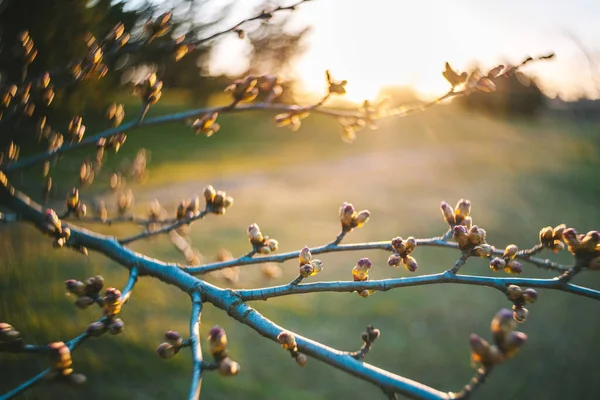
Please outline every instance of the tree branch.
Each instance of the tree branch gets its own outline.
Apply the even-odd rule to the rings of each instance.
[[[190,347],[192,352],[193,366],[192,380],[188,398],[191,400],[199,399],[202,380],[202,368],[203,362],[200,338],[199,335],[199,327],[201,318],[202,304],[201,295],[197,292],[192,292],[192,311],[190,321]]]
[[[204,210],[191,217],[186,218],[175,222],[168,225],[155,230],[147,230],[139,234],[126,238],[118,240],[120,243],[124,245],[143,239],[160,234],[169,232],[182,226],[187,225],[196,220],[201,219],[209,213],[209,210]]]

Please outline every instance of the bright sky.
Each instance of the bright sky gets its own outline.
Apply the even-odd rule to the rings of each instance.
[[[598,99],[600,94],[585,56],[568,36],[567,32],[574,34],[590,51],[594,59],[598,59],[600,46],[600,1],[596,0],[505,0],[501,1],[477,0],[415,0],[410,2],[399,0],[314,0],[304,4],[297,10],[294,25],[310,24],[314,28],[308,39],[309,49],[295,65],[296,71],[308,91],[322,91],[324,87],[324,71],[329,68],[334,78],[348,80],[348,98],[357,101],[374,97],[383,85],[412,85],[418,92],[427,97],[443,94],[449,88],[441,74],[445,60],[459,70],[475,61],[486,67],[507,61],[517,63],[529,55],[540,55],[553,51],[557,54],[557,59],[527,67],[527,71],[539,77],[546,92],[551,95],[558,93],[565,98],[577,97],[584,94]],[[223,42],[211,70],[237,72],[245,67],[243,62],[244,46],[236,39],[231,38]],[[256,1],[239,1],[229,21],[252,15]],[[279,0],[276,4],[290,4],[290,0]],[[596,65],[596,74],[600,74]]]

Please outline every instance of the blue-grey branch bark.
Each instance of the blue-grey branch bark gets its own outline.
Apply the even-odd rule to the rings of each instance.
[[[456,275],[447,271],[437,274],[368,281],[363,282],[355,281],[319,282],[294,285],[290,284],[256,289],[234,290],[242,301],[263,300],[287,295],[320,292],[350,292],[366,290],[385,291],[396,288],[446,283],[450,283],[483,286],[491,287],[504,292],[509,285],[514,285],[526,287],[550,289],[562,291],[600,301],[600,291],[564,282],[558,278],[543,279],[529,278],[495,277],[487,277],[467,275]]]
[[[183,267],[187,273],[197,275],[202,274],[226,268],[243,265],[254,264],[260,264],[268,262],[283,262],[289,260],[298,258],[300,251],[291,251],[293,252],[282,253],[265,256],[253,257],[244,256],[230,260],[206,264],[201,266]],[[326,245],[310,248],[311,254],[317,254],[339,252],[369,250],[377,250],[392,251],[391,239],[390,241],[384,241],[364,243],[346,244],[341,244],[331,243]],[[569,268],[551,261],[525,255],[517,255],[518,259],[535,265],[540,268],[563,272],[567,271]],[[417,246],[427,246],[442,247],[458,249],[457,243],[448,242],[440,238],[429,238],[427,239],[417,239]],[[492,255],[502,256],[503,250],[494,250]]]
[[[202,379],[202,360],[203,362],[202,354],[199,330],[202,307],[202,300],[200,295],[197,291],[192,294],[192,310],[190,320],[190,347],[192,352],[193,366],[192,380],[188,398],[191,400],[195,400],[199,398],[200,394]]]

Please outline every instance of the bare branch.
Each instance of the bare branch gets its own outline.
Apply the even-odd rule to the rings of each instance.
[[[200,395],[203,364],[202,352],[199,334],[199,330],[202,307],[202,302],[200,294],[197,292],[192,292],[192,311],[190,319],[190,339],[189,337],[190,347],[192,352],[193,366],[192,380],[188,398],[191,400],[198,399]]]
[[[119,242],[124,245],[153,236],[164,233],[167,233],[182,226],[187,225],[196,220],[201,219],[209,213],[209,210],[202,210],[195,215],[172,223],[168,225],[155,230],[147,230],[141,233],[127,238],[121,239],[120,238]]]

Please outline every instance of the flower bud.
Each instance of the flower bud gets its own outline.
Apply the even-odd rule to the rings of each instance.
[[[506,263],[502,258],[496,257],[490,261],[490,269],[491,269],[495,272],[497,272],[505,268],[506,264]]]
[[[371,261],[367,258],[362,258],[357,261],[357,262],[355,266],[353,267],[352,274],[355,281],[361,281],[365,280],[366,277],[368,277],[368,272],[372,265]]]
[[[514,356],[526,341],[528,336],[523,332],[513,331],[508,335],[504,343],[504,353],[506,358],[510,358]]]
[[[537,302],[538,294],[536,290],[531,288],[528,288],[523,291],[523,300],[524,300],[529,303],[533,303]]]
[[[494,247],[488,244],[484,243],[473,248],[473,252],[472,250],[474,256],[483,258],[487,258],[493,253],[494,249]]]
[[[505,272],[512,274],[519,274],[522,272],[523,268],[521,263],[513,259],[508,262],[505,268]]]
[[[278,248],[278,241],[274,239],[267,239],[264,244],[269,247],[270,251],[273,252],[277,250]]]
[[[13,328],[10,324],[4,323],[0,323],[0,342],[10,342],[16,340],[20,338],[20,333]]]
[[[460,199],[457,204],[455,210],[456,216],[465,217],[469,216],[470,214],[471,208],[471,204],[469,200],[461,199]]]
[[[399,268],[400,264],[401,264],[402,260],[400,256],[396,254],[391,254],[388,259],[388,264],[390,267]]]
[[[228,357],[227,357],[220,361],[219,366],[219,371],[221,375],[226,376],[232,376],[236,375],[239,371],[240,367],[238,363],[232,360]]]
[[[374,291],[368,290],[363,290],[358,292],[359,296],[366,298],[370,296],[373,292]]]
[[[491,323],[490,328],[497,344],[503,342],[509,333],[515,330],[516,327],[516,323],[513,317],[513,312],[507,309],[501,309],[494,317]]]
[[[304,366],[307,364],[308,360],[307,356],[301,353],[298,353],[296,356],[295,361],[296,359],[297,364],[303,367]]]
[[[565,224],[560,224],[553,229],[553,239],[556,240],[562,240],[562,235],[565,229],[567,229]]]
[[[416,241],[417,240],[413,237],[411,236],[407,238],[405,242],[406,248],[406,254],[407,254],[411,253],[415,248],[417,244]]]
[[[79,308],[81,309],[85,309],[94,304],[94,300],[91,298],[87,296],[82,296],[78,297],[74,304]]]
[[[473,224],[472,225],[472,220],[471,216],[466,216],[468,217],[464,217],[460,224],[461,225],[465,226],[467,229],[467,231],[470,230]]]
[[[266,255],[271,253],[271,250],[269,246],[262,246],[257,249],[258,253],[261,254]]]
[[[496,346],[492,346],[486,341],[482,338],[475,334],[471,334],[470,339],[470,344],[472,351],[472,358],[474,362],[479,363],[487,367],[495,365],[500,363],[503,359],[502,355]]]
[[[69,211],[73,212],[76,208],[79,203],[79,193],[77,188],[74,188],[67,194],[66,199],[66,206]]]
[[[352,204],[344,202],[341,207],[340,210],[339,215],[340,213],[340,219],[342,226],[346,229],[350,228],[353,220],[356,214],[355,208]]]
[[[106,325],[102,322],[98,321],[92,323],[88,326],[86,331],[89,336],[96,337],[102,335],[107,330]]]
[[[461,249],[466,247],[469,243],[469,240],[467,230],[464,226],[460,225],[456,225],[453,230],[453,236],[458,245]]]
[[[65,282],[66,288],[69,293],[79,296],[81,296],[85,294],[86,285],[83,282],[71,279],[66,281]]]
[[[303,264],[305,265],[301,265],[299,269],[299,274],[304,278],[306,278],[310,276],[314,273],[314,267],[310,264]]]
[[[476,246],[481,244],[485,242],[486,232],[482,229],[475,225],[474,224],[469,231],[468,236],[469,241],[472,245]]]
[[[521,298],[523,294],[522,290],[519,286],[515,285],[509,285],[507,288],[507,297],[511,300],[516,300]]]
[[[401,237],[397,237],[393,239],[392,239],[391,243],[393,248],[400,254],[404,254],[406,250],[406,245],[404,241]]]
[[[402,263],[407,271],[411,272],[415,272],[418,267],[418,264],[416,260],[411,256],[407,256],[402,259]]]
[[[299,255],[299,264],[301,265],[310,263],[312,256],[309,248],[305,246],[301,251]]]
[[[516,255],[518,251],[518,247],[516,245],[512,244],[511,244],[507,246],[504,252],[503,257],[506,259],[513,259]]]
[[[323,263],[322,261],[317,259],[312,259],[314,260],[311,260],[310,264],[313,268],[313,273],[310,275],[315,275],[322,271],[323,269]]]
[[[122,320],[118,318],[116,318],[108,324],[108,329],[111,334],[116,335],[122,332],[124,328],[124,324]]]
[[[448,204],[444,201],[442,201],[441,206],[441,208],[442,214],[445,220],[451,227],[455,225],[456,224],[455,213],[454,209]]]
[[[181,346],[183,341],[180,334],[178,332],[174,331],[167,331],[165,335],[165,339],[174,346],[179,347]]]
[[[554,240],[553,237],[554,234],[551,226],[548,226],[541,229],[539,235],[540,243],[544,245],[548,245]]]
[[[163,343],[157,348],[157,352],[160,357],[164,359],[169,359],[173,357],[176,353],[176,348],[172,345],[169,343]]]
[[[213,186],[211,185],[207,185],[209,186],[206,186],[203,192],[203,194],[207,204],[212,204],[216,195],[216,192]]]
[[[209,349],[210,353],[214,356],[224,352],[226,348],[227,344],[227,337],[224,329],[223,329],[218,326],[214,326],[209,332],[208,339],[209,345]]]
[[[297,344],[293,333],[288,331],[281,331],[277,337],[277,340],[282,346],[285,350],[294,350],[297,348]]]
[[[581,245],[581,249],[587,251],[594,251],[597,245],[600,244],[600,233],[597,231],[589,231],[582,240]]]
[[[257,224],[253,223],[248,228],[248,235],[251,242],[253,244],[257,243],[258,244],[262,244],[262,243],[264,239],[259,227]]]
[[[54,368],[58,370],[63,370],[70,367],[72,364],[71,353],[69,347],[65,343],[61,342],[55,342],[50,344],[49,345],[49,354],[51,362]]]
[[[362,210],[354,217],[353,221],[353,225],[354,225],[358,228],[362,227],[369,219],[370,217],[370,212],[367,210]]]
[[[89,278],[84,282],[86,286],[86,293],[97,293],[103,288],[104,284],[104,280],[102,276],[101,277],[100,275]]]
[[[513,306],[513,316],[516,321],[520,323],[521,323],[525,322],[528,315],[528,309],[524,307],[519,307]]]
[[[571,228],[564,230],[562,234],[563,239],[567,244],[569,247],[569,251],[574,251],[578,249],[581,243],[577,235],[577,233],[575,229]]]

